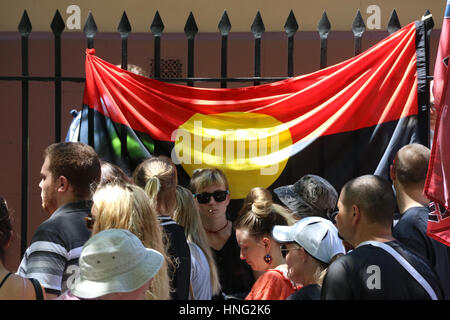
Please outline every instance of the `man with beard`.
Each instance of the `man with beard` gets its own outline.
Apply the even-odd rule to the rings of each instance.
[[[30,245],[27,249],[22,260],[17,273],[22,276],[36,278],[44,288],[49,299],[55,298],[69,288],[71,279],[75,279],[79,271],[78,260],[83,244],[90,238],[90,232],[87,227],[85,218],[90,214],[92,204],[91,197],[94,190],[100,180],[101,168],[99,159],[93,148],[80,142],[64,142],[53,144],[46,148],[44,155],[44,162],[40,171],[41,179],[39,185],[41,192],[42,206],[51,216],[39,226],[32,238]]]

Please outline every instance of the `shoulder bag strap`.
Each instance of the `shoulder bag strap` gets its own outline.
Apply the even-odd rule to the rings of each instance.
[[[9,272],[3,279],[0,284],[0,289],[9,277],[10,275],[11,277],[12,272]]]
[[[411,275],[426,291],[428,293],[432,300],[438,300],[437,296],[434,291],[430,285],[416,269],[403,257],[394,249],[390,246],[382,242],[376,241],[366,241],[362,243],[357,247],[369,244],[384,250],[393,256]]]
[[[43,292],[42,291],[42,287],[39,282],[39,281],[33,278],[29,278],[28,280],[30,280],[34,287],[36,295],[36,300],[44,300]]]

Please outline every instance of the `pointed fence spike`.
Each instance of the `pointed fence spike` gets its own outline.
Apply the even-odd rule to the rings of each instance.
[[[251,26],[251,30],[254,36],[254,38],[261,38],[262,35],[265,31],[265,27],[259,11],[258,11],[256,16]]]
[[[97,32],[98,31],[97,26],[93,17],[92,12],[89,12],[88,15],[87,19],[84,26],[83,30],[86,35],[87,38],[94,38],[94,37]]]
[[[231,29],[231,24],[226,10],[225,10],[218,25],[218,28],[222,36],[224,36],[228,35]]]
[[[52,32],[56,35],[60,35],[63,31],[65,28],[65,23],[58,9],[56,11],[50,26],[52,30]]]
[[[120,34],[122,35],[126,35],[130,33],[132,29],[128,18],[126,12],[124,11],[120,21],[117,29]]]
[[[388,23],[387,29],[389,33],[390,34],[391,34],[401,29],[401,25],[396,11],[397,10],[393,9],[391,16]]]
[[[150,28],[151,31],[154,36],[161,36],[165,26],[160,16],[159,11],[156,11],[153,21]]]
[[[192,12],[190,12],[189,16],[184,28],[184,31],[188,39],[191,39],[195,37],[195,36],[198,32],[198,28],[194,17]]]
[[[427,29],[430,30],[435,26],[435,24],[433,18],[430,11],[428,10],[430,9],[427,9],[422,18],[426,17],[431,15],[431,17],[430,18],[426,20],[427,25]]]
[[[24,12],[22,16],[19,24],[18,27],[19,32],[24,36],[29,34],[31,32],[32,28],[32,26],[26,10],[24,10]]]
[[[365,31],[366,27],[362,17],[359,8],[358,10],[352,25],[352,30],[355,37],[361,37],[362,35]]]
[[[324,11],[318,25],[318,31],[321,37],[327,37],[329,32],[331,29],[331,25],[329,20],[325,11]]]
[[[291,10],[289,15],[284,26],[284,29],[288,36],[289,37],[293,36],[297,31],[299,27],[293,11],[294,10]]]

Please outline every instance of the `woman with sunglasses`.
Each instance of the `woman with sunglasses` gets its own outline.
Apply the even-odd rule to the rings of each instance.
[[[297,290],[296,284],[289,279],[287,275],[287,267],[286,262],[279,245],[272,237],[272,230],[275,225],[292,225],[295,221],[290,211],[281,206],[273,204],[271,198],[263,198],[247,205],[251,208],[237,218],[235,223],[236,235],[240,249],[240,258],[246,261],[254,271],[263,272],[253,286],[245,300],[283,300],[293,293]]]
[[[230,198],[227,178],[221,170],[208,168],[206,169],[198,169],[193,172],[190,183],[190,188],[199,205],[199,209],[202,222],[207,235],[209,245],[213,251],[219,274],[219,279],[225,299],[242,299],[247,295],[254,282],[254,276],[252,270],[245,262],[240,259],[239,254],[240,250],[236,240],[235,231],[232,223],[227,216],[227,208],[230,202]],[[214,299],[220,299],[220,296],[215,296]]]

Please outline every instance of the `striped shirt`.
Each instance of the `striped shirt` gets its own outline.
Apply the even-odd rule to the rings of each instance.
[[[92,205],[92,201],[81,201],[66,204],[56,210],[51,217],[42,223],[38,228],[33,236],[30,246],[27,248],[18,270],[17,274],[23,277],[30,278],[36,278],[49,293],[58,294],[65,292],[70,285],[71,281],[75,280],[79,273],[78,260],[80,256],[83,244],[90,238],[90,232],[86,226],[85,218],[89,213]]]

